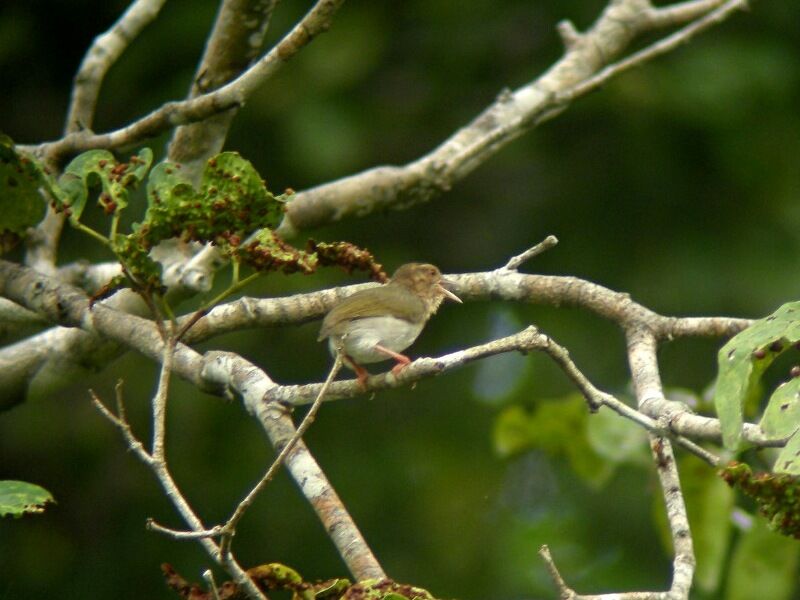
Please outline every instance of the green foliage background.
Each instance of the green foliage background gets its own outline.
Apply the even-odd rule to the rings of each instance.
[[[752,8],[670,55],[622,77],[506,149],[436,202],[406,212],[377,215],[313,231],[315,239],[344,239],[368,248],[390,268],[414,258],[434,262],[446,272],[491,269],[552,232],[562,243],[526,267],[537,272],[575,274],[625,292],[662,314],[763,316],[797,295],[800,246],[800,5],[787,1],[755,2]],[[306,439],[390,575],[447,597],[500,599],[555,597],[535,551],[548,542],[568,581],[582,592],[665,587],[669,579],[669,561],[652,514],[657,485],[648,462],[625,456],[618,461],[594,448],[582,454],[558,445],[570,432],[547,435],[561,421],[547,418],[544,399],[566,398],[573,390],[546,358],[501,358],[405,389],[326,406]],[[563,17],[585,28],[604,4],[599,1],[415,0],[345,4],[330,33],[318,39],[263,88],[237,117],[227,145],[253,162],[272,190],[301,189],[378,164],[404,163],[427,151],[489,103],[503,87],[523,85],[562,53],[554,26]],[[37,517],[0,521],[0,598],[169,598],[157,567],[164,560],[197,581],[208,560],[196,546],[143,531],[146,516],[175,527],[180,525],[154,481],[89,404],[87,386],[110,398],[116,378],[125,378],[129,412],[140,435],[148,437],[146,415],[157,372],[151,363],[132,354],[52,396],[39,395],[0,417],[0,478],[33,481],[52,491],[58,504]],[[22,144],[60,136],[71,80],[86,46],[122,12],[125,2],[10,1],[0,6],[0,129]],[[168,450],[175,475],[208,523],[223,519],[273,456],[257,424],[239,408],[176,382],[169,410]],[[115,67],[104,85],[95,130],[111,129],[186,91],[217,5],[209,0],[173,0]],[[622,335],[610,325],[580,311],[531,306],[474,303],[443,308],[411,351],[413,355],[441,354],[533,321],[570,349],[575,360],[601,388],[623,394],[628,384]],[[313,579],[345,575],[343,566],[311,511],[285,474],[265,492],[243,523],[234,545],[246,565],[281,560]],[[230,334],[205,346],[237,350],[284,383],[322,379],[330,360],[314,325]],[[747,598],[746,557],[760,556],[758,571],[777,584],[774,598],[796,598],[797,551],[758,529],[745,543],[710,550],[720,571],[696,598]],[[702,393],[715,376],[717,341],[693,340],[666,346],[661,353],[664,384]],[[331,269],[310,277],[270,275],[248,289],[251,295],[274,295],[344,283],[346,278]],[[523,431],[542,429],[536,445],[495,445],[499,415],[510,409]],[[105,259],[104,249],[67,230],[60,260]],[[284,2],[277,9],[269,37],[276,37],[306,9],[306,3]],[[715,541],[722,530],[735,543],[741,536],[720,519],[707,528]],[[715,514],[698,501],[689,516]],[[166,137],[150,144],[160,156]],[[103,220],[99,210],[89,209],[87,219]]]

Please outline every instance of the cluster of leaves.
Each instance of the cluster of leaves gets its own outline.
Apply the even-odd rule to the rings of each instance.
[[[119,162],[110,151],[93,149],[74,158],[57,180],[34,158],[17,151],[9,138],[1,137],[0,145],[0,244],[10,248],[23,237],[27,229],[37,223],[45,214],[40,190],[44,190],[54,209],[66,215],[73,226],[86,232],[109,247],[122,263],[124,274],[106,286],[104,293],[123,286],[130,286],[141,291],[163,291],[160,265],[151,258],[150,251],[162,241],[175,238],[188,242],[212,243],[233,261],[256,270],[311,273],[320,265],[339,265],[348,270],[362,269],[379,281],[387,279],[380,266],[368,252],[345,242],[327,243],[310,242],[305,250],[295,248],[281,239],[275,232],[292,192],[279,196],[271,193],[252,164],[235,152],[224,152],[208,160],[196,189],[179,164],[165,161],[150,169],[153,159],[152,150],[145,148],[125,162]],[[129,206],[129,195],[146,180],[147,207],[143,220],[134,224],[130,233],[124,234],[118,231],[120,215]],[[81,216],[92,198],[112,220],[107,237],[81,223]]]
[[[733,462],[719,472],[722,477],[729,485],[741,491],[756,502],[760,514],[766,517],[771,529],[780,533],[800,540],[800,477],[783,473],[779,474],[771,473],[753,473],[749,466],[743,463]]]
[[[788,351],[796,351],[800,342],[800,302],[792,302],[782,306],[773,314],[756,322],[751,326],[734,337],[719,351],[718,360],[719,372],[715,392],[714,403],[721,423],[724,445],[731,450],[737,450],[740,444],[745,410],[751,406],[757,406],[760,400],[760,381],[767,368],[780,356]],[[788,440],[776,459],[773,470],[778,473],[800,475],[800,371],[800,367],[793,367],[790,372],[790,378],[775,389],[768,401],[759,423],[764,432],[774,440]]]
[[[291,593],[292,600],[434,600],[433,596],[424,589],[404,584],[400,584],[388,579],[368,580],[353,584],[347,579],[332,579],[314,582],[305,582],[297,571],[281,563],[269,563],[252,568],[247,571],[248,575],[262,591],[283,590]],[[196,600],[243,600],[246,596],[234,582],[228,581],[222,584],[216,591],[204,591],[203,587],[188,582],[176,572],[170,564],[162,564],[162,571],[166,579],[167,586],[177,592],[181,597]]]

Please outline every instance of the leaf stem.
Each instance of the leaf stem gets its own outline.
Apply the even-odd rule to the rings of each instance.
[[[208,302],[204,303],[199,310],[207,310],[223,301],[227,297],[246,286],[249,283],[257,278],[262,273],[258,272],[255,272],[241,280],[238,279],[238,264],[233,262],[236,279],[230,286]]]
[[[91,228],[79,222],[73,222],[74,227],[90,236],[94,238],[113,251],[111,240],[105,236]]]
[[[120,213],[117,209],[113,214],[110,227],[109,238],[111,241],[115,240],[118,228],[120,217]]]

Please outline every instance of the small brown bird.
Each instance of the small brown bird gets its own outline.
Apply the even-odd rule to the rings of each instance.
[[[391,370],[396,375],[412,361],[401,353],[416,340],[430,317],[435,313],[445,297],[461,303],[460,299],[444,286],[450,284],[435,265],[410,262],[398,268],[388,283],[382,286],[357,292],[336,305],[324,318],[318,340],[328,338],[330,351],[335,356],[339,347],[343,350],[342,362],[356,373],[359,384],[363,389],[369,373],[360,365],[392,359],[398,362]]]

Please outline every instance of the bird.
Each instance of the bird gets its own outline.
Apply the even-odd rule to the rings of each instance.
[[[369,372],[361,365],[393,359],[397,362],[391,371],[395,376],[411,362],[410,358],[401,353],[417,339],[430,317],[435,313],[445,298],[461,303],[461,299],[446,287],[453,284],[444,278],[436,266],[425,263],[408,263],[399,267],[388,282],[382,286],[357,292],[335,305],[324,318],[317,341],[328,339],[330,352],[334,356],[341,350],[343,364],[355,372],[360,388],[365,389]]]

